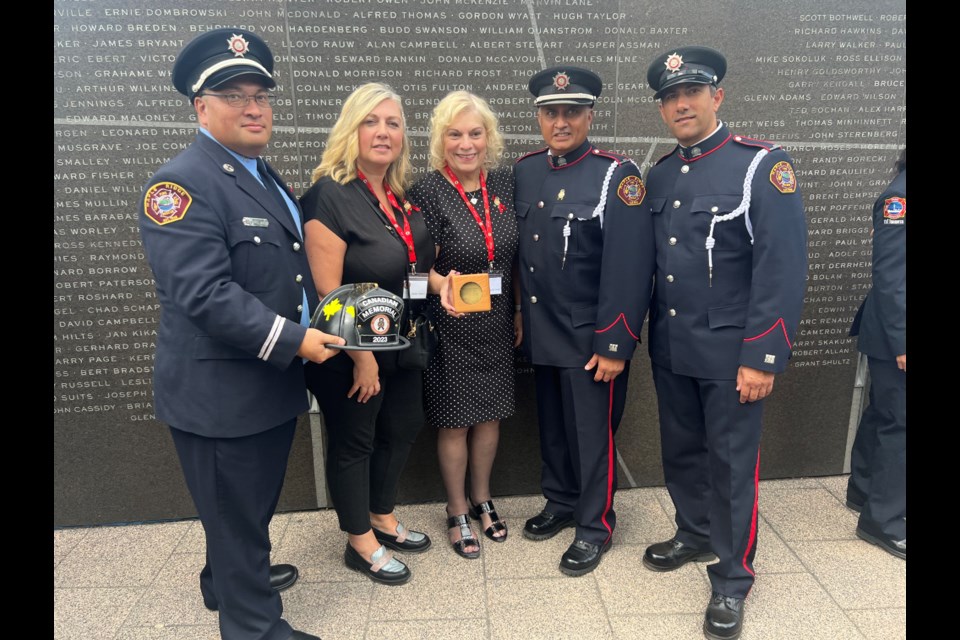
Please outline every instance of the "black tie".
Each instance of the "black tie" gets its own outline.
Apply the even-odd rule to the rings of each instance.
[[[289,212],[288,205],[278,190],[277,184],[268,171],[262,158],[257,157],[257,162],[258,172],[264,187],[271,195],[275,201],[279,203],[283,211]]]

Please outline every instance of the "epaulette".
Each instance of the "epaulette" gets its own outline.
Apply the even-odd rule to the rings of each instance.
[[[545,148],[530,152],[522,156],[515,161],[515,163],[518,163],[526,158],[530,157],[544,153],[548,151],[549,147],[545,147]]]
[[[630,160],[628,156],[620,154],[595,148],[593,148],[591,154],[597,156],[608,158],[613,160],[617,162],[618,166]]]
[[[738,135],[734,135],[732,139],[735,142],[747,146],[766,149],[766,150],[771,151],[781,148],[781,145],[769,141],[756,139]]]

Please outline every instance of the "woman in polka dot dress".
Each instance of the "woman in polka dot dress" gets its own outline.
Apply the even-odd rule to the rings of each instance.
[[[511,167],[494,168],[502,155],[503,145],[496,117],[484,100],[463,90],[448,94],[435,108],[431,122],[430,155],[433,171],[419,180],[409,192],[409,199],[421,209],[438,251],[437,259],[430,273],[430,302],[440,335],[438,348],[425,374],[424,385],[428,420],[438,429],[438,457],[448,499],[447,512],[451,545],[461,557],[478,558],[481,547],[468,522],[467,513],[479,520],[487,538],[500,543],[507,538],[507,528],[494,509],[490,493],[490,478],[498,444],[500,420],[515,413],[513,347],[520,342],[521,325],[512,274],[517,246],[517,229],[513,200],[513,176]],[[491,296],[491,311],[457,315],[450,305],[449,287],[453,273],[491,273],[491,293],[500,292]],[[466,497],[465,478],[469,467],[471,496]]]

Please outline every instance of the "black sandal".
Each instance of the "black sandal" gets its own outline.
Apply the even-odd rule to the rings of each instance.
[[[504,542],[507,538],[508,533],[506,523],[500,519],[490,499],[475,506],[471,502],[470,511],[470,516],[474,519],[480,521],[482,512],[488,514],[491,519],[491,525],[484,530],[484,535],[491,540],[495,542]],[[503,530],[503,534],[499,536],[495,535]]]
[[[451,544],[456,553],[462,557],[469,559],[477,559],[480,555],[480,545],[471,528],[466,513],[454,516],[449,516],[447,520],[447,530],[459,527],[461,539],[451,543]],[[476,546],[478,550],[471,552],[465,550],[466,546]]]

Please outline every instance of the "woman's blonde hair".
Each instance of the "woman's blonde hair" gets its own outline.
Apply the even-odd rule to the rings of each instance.
[[[358,131],[364,119],[384,100],[393,100],[400,108],[403,130],[401,151],[398,159],[391,164],[386,173],[385,180],[397,197],[402,197],[411,179],[412,167],[410,159],[410,150],[402,99],[391,87],[383,83],[366,83],[356,88],[344,102],[340,114],[329,135],[320,163],[312,172],[311,183],[315,183],[320,177],[327,175],[340,184],[346,184],[357,177],[357,162],[359,155]]]
[[[503,138],[499,130],[498,119],[485,100],[474,94],[462,90],[449,93],[439,102],[433,111],[430,124],[430,164],[433,169],[440,170],[447,164],[444,155],[444,136],[451,123],[465,111],[472,111],[479,116],[486,133],[486,151],[483,166],[488,170],[498,165],[502,157],[504,147]]]

